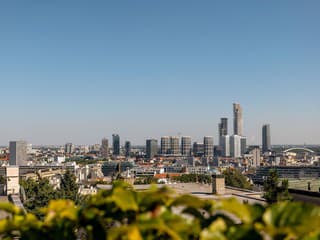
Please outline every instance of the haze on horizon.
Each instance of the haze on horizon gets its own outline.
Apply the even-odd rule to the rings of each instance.
[[[159,138],[163,135],[190,135],[193,141],[200,141],[204,135],[212,135],[217,144],[218,124],[221,117],[229,117],[229,133],[233,131],[232,102],[240,102],[244,112],[244,132],[250,144],[261,144],[261,126],[266,123],[271,123],[272,144],[320,144],[320,58],[319,1],[208,1],[106,1],[35,1],[4,1],[0,3],[0,73],[2,112],[0,128],[0,145],[7,145],[9,140],[24,139],[33,144],[63,144],[67,142],[78,144],[90,144],[99,143],[103,137],[111,138],[112,133],[120,133],[121,141],[130,140],[134,144],[144,144],[147,137]]]

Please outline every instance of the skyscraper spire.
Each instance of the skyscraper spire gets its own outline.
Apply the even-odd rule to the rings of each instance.
[[[244,136],[243,135],[243,115],[242,108],[239,103],[235,103],[233,104],[234,120],[234,135]]]

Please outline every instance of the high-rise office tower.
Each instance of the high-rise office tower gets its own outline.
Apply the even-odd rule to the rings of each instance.
[[[164,137],[161,137],[161,154],[166,155],[164,154],[169,154],[170,150],[170,137],[166,136],[162,136]]]
[[[172,136],[171,138],[170,136],[170,154],[175,155],[181,154],[180,153],[180,142],[179,144],[180,140],[179,137]]]
[[[65,146],[65,153],[68,154],[72,154],[73,153],[75,148],[73,144],[71,143],[66,143]]]
[[[228,135],[228,118],[221,118],[221,122],[219,124],[219,137],[223,136]]]
[[[246,153],[247,149],[247,138],[243,136],[242,135],[240,141],[241,155],[244,155]]]
[[[126,141],[125,144],[125,157],[130,157],[131,149],[131,142],[130,141]]]
[[[244,136],[243,135],[243,113],[242,108],[239,103],[235,103],[233,104],[234,120],[234,135]]]
[[[191,137],[187,136],[183,136],[181,139],[181,154],[184,156],[191,156]]]
[[[241,136],[237,135],[234,135],[230,137],[230,153],[231,157],[237,158],[241,157]]]
[[[28,156],[27,153],[27,143],[24,141],[11,141],[9,144],[9,149],[10,153],[9,162],[10,165],[25,166],[27,165]]]
[[[220,146],[222,150],[222,156],[225,157],[229,157],[230,155],[230,137],[229,135],[225,135],[220,137]]]
[[[108,139],[104,138],[103,138],[101,142],[101,154],[102,158],[107,159],[109,158],[109,143]]]
[[[261,155],[261,151],[259,146],[253,146],[249,152],[252,156],[252,159],[251,166],[255,167],[259,167],[260,165]]]
[[[147,139],[146,142],[146,154],[148,159],[152,159],[153,158],[157,155],[158,151],[158,141],[155,139]]]
[[[194,142],[193,147],[193,155],[196,157],[202,157],[204,154],[204,144],[202,143]]]
[[[204,137],[204,157],[213,157],[214,151],[213,137],[209,136],[205,136],[207,137]]]
[[[120,136],[118,134],[114,134],[112,135],[113,141],[113,155],[118,156],[120,155]]]
[[[262,149],[263,153],[266,152],[271,151],[271,139],[270,126],[269,124],[265,124],[264,126],[263,124],[262,131]]]

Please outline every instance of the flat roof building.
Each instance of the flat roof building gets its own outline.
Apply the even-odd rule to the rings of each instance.
[[[26,166],[27,164],[28,157],[27,152],[27,142],[25,141],[11,141],[9,144],[9,149],[10,153],[9,164],[13,166]]]

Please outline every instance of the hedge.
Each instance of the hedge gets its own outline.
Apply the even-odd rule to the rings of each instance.
[[[318,206],[295,202],[284,202],[266,206],[244,204],[234,199],[228,199],[219,201],[205,200],[189,195],[178,195],[168,188],[152,188],[146,191],[135,192],[130,185],[118,182],[114,184],[112,190],[102,191],[91,197],[80,206],[76,206],[71,200],[55,200],[42,210],[45,218],[41,219],[30,213],[25,214],[22,210],[9,203],[0,203],[0,209],[10,214],[9,218],[0,220],[0,239],[14,239],[18,238],[27,240],[44,239],[48,240],[53,239],[126,239],[130,240],[151,239],[199,239],[203,240],[222,239],[320,239],[320,210]]]

